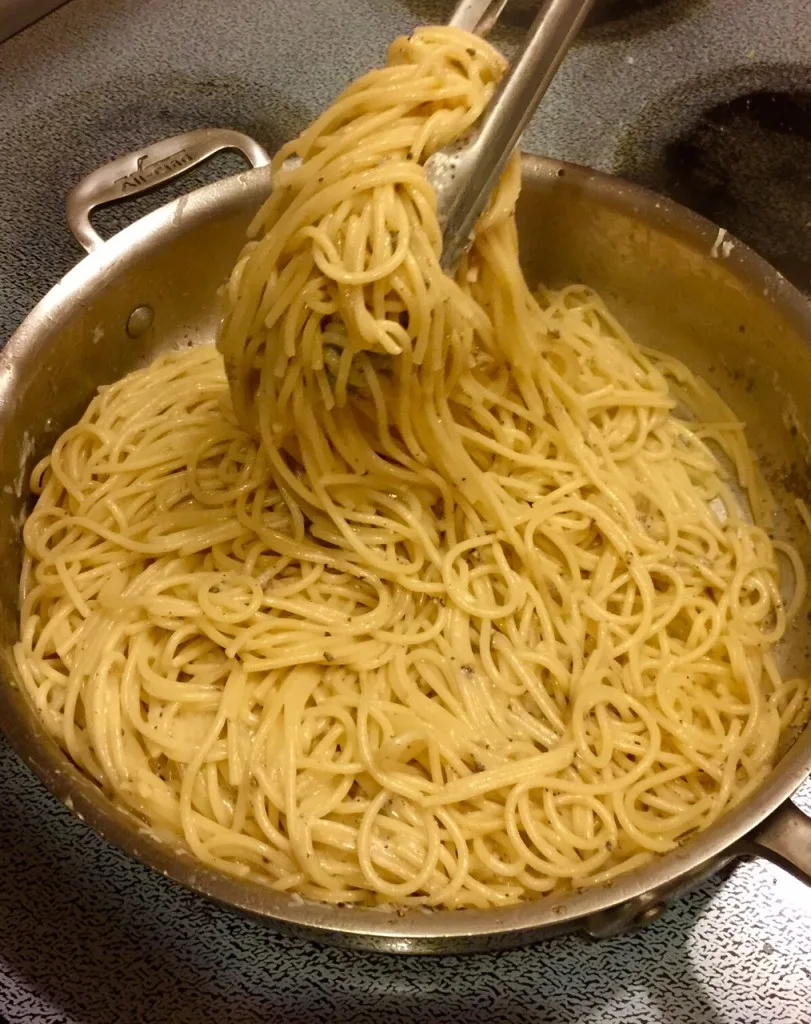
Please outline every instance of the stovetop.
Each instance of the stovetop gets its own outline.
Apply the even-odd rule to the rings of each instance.
[[[50,797],[0,740],[0,1019],[28,1024],[128,1022],[317,1022],[548,1022],[552,1024],[811,1024],[811,894],[789,876],[763,863],[740,865],[729,877],[711,880],[642,933],[594,944],[574,935],[511,953],[466,958],[405,960],[343,952],[277,936],[262,925],[205,902],[132,862],[97,838]],[[382,59],[388,41],[415,24],[445,20],[452,0],[73,0],[0,46],[0,339],[5,339],[37,299],[81,256],[64,223],[64,194],[82,173],[143,143],[204,124],[246,130],[271,150],[302,128],[348,80]],[[590,23],[567,59],[526,136],[525,147],[630,177],[701,211],[759,250],[802,288],[811,292],[811,0],[600,0]],[[531,17],[532,0],[513,0],[493,40],[509,51]],[[166,198],[167,192],[103,214],[99,222],[108,232]],[[225,159],[199,171],[180,190],[231,168]],[[798,799],[811,805],[808,784]]]

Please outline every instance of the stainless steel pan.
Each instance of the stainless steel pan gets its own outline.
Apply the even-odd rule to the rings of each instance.
[[[267,155],[255,142],[235,132],[204,130],[171,139],[110,164],[86,178],[68,197],[68,221],[89,254],[35,307],[0,356],[0,664],[7,683],[0,683],[0,723],[17,752],[55,795],[105,838],[167,876],[215,900],[264,917],[272,926],[312,937],[375,950],[433,953],[496,949],[580,927],[594,936],[612,935],[655,919],[670,899],[734,858],[758,855],[776,861],[811,885],[811,821],[789,799],[811,769],[811,727],[795,740],[760,791],[710,829],[671,854],[613,884],[504,910],[398,914],[309,904],[203,867],[181,848],[154,838],[133,815],[115,806],[75,768],[43,730],[16,684],[10,649],[17,635],[21,521],[28,506],[27,479],[32,464],[82,412],[98,386],[116,379],[170,347],[212,340],[217,315],[215,293],[241,247],[246,225],[268,191]],[[536,157],[525,157],[520,219],[524,265],[530,279],[554,284],[582,280],[598,289],[639,340],[676,353],[714,385],[746,421],[763,466],[785,510],[785,524],[811,565],[811,538],[802,535],[792,509],[794,493],[808,495],[811,425],[811,311],[805,299],[759,257],[703,219],[642,189],[586,169]],[[241,149],[254,168],[177,199],[102,243],[87,216],[93,206],[135,194],[173,177],[221,148]],[[809,667],[808,607],[782,650],[786,668]]]

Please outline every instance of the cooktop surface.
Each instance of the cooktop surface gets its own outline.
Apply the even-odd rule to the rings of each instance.
[[[574,935],[513,952],[464,958],[409,960],[345,952],[275,935],[266,927],[197,898],[110,848],[50,797],[0,739],[0,1018],[28,1022],[291,1022],[549,1022],[553,1024],[811,1024],[811,891],[769,864],[751,862],[707,883],[642,932],[596,943]],[[417,24],[445,20],[453,4],[436,0],[258,0],[72,0],[0,45],[0,339],[5,339],[41,295],[82,256],[64,224],[64,196],[78,177],[107,160],[156,139],[206,124],[245,130],[272,151],[310,121],[348,80],[382,59],[389,40]],[[621,174],[681,200],[749,243],[803,289],[811,293],[811,0],[601,0],[525,136],[525,148]],[[535,6],[528,0],[513,0],[493,39],[508,51],[515,45]],[[172,195],[172,189],[102,213],[97,223],[108,233]],[[177,192],[239,166],[226,156],[184,179]],[[811,806],[808,784],[797,799]]]

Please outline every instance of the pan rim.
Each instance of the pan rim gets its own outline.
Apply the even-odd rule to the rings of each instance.
[[[280,929],[318,939],[395,952],[460,952],[463,945],[471,949],[504,948],[583,925],[625,904],[648,907],[740,854],[740,841],[783,803],[811,772],[811,725],[804,731],[756,792],[707,829],[675,850],[605,886],[541,898],[504,909],[407,911],[333,907],[275,891],[257,881],[237,879],[203,865],[181,848],[155,836],[132,812],[117,806],[76,767],[46,731],[18,686],[5,678],[0,681],[0,724],[14,750],[53,795],[104,839],[166,877],[217,902],[259,916]],[[10,338],[0,357],[0,429],[13,395],[16,364],[34,357],[47,340],[43,325],[52,325],[168,238],[179,235],[212,218],[254,208],[269,189],[269,170],[261,167],[226,178],[176,199],[125,228],[93,253],[84,257],[44,296]],[[543,183],[561,182],[705,253],[717,252],[719,236],[732,242],[724,264],[745,287],[757,289],[811,345],[811,304],[782,275],[751,250],[696,213],[639,186],[584,167],[542,157],[524,155],[524,174]]]

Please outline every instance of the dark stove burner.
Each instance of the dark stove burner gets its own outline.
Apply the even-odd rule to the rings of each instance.
[[[647,11],[653,8],[660,7],[672,2],[672,0],[600,0],[595,5],[595,9],[592,19],[600,22],[608,20],[614,20]]]
[[[590,34],[589,30],[599,30],[600,34],[614,38],[620,36],[629,37],[645,33],[656,28],[661,28],[682,18],[690,8],[707,0],[597,0],[583,31]],[[502,19],[504,24],[524,28],[529,26],[538,8],[538,0],[510,0],[505,9]]]
[[[803,89],[761,88],[709,106],[658,148],[659,157],[642,151],[651,145],[651,139],[633,138],[633,155],[618,169],[623,174],[673,198],[719,224],[754,248],[804,291],[811,292],[811,87]],[[678,106],[673,102],[671,112],[679,118]]]
[[[642,19],[649,23],[656,21],[660,24],[673,21],[682,15],[687,7],[692,5],[696,0],[598,0],[587,22],[587,28],[605,25],[617,25],[618,32],[630,30],[629,22]]]

